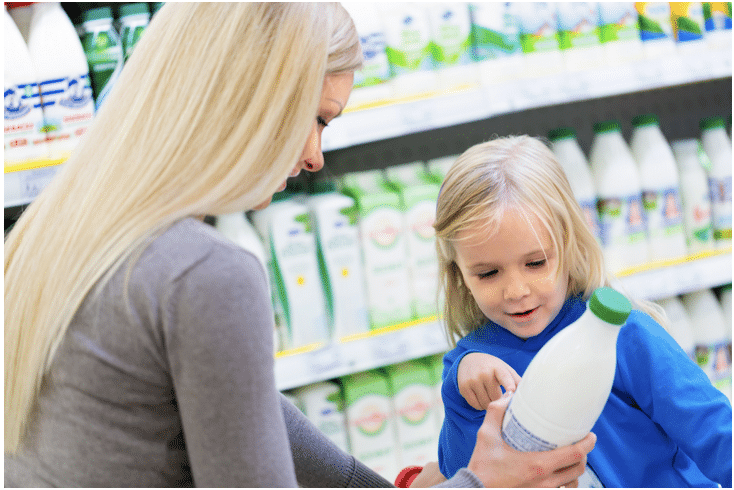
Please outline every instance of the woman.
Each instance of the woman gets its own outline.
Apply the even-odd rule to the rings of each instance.
[[[332,444],[275,390],[272,349],[273,314],[264,272],[255,257],[223,240],[195,216],[222,214],[264,207],[290,174],[321,169],[320,131],[347,105],[354,71],[362,65],[359,43],[352,21],[341,6],[333,4],[167,3],[155,16],[86,137],[53,182],[26,211],[5,240],[5,486],[315,486],[385,486],[390,484]],[[574,481],[594,440],[561,452],[533,457],[508,451],[497,439],[498,430],[488,430],[471,464],[446,483],[454,487],[498,483],[497,477],[552,486]],[[522,478],[499,467],[506,464],[522,471]]]

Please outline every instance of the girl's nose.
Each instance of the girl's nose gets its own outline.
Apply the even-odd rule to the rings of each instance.
[[[504,300],[518,300],[529,294],[530,290],[529,286],[523,276],[519,272],[511,275],[504,289]]]

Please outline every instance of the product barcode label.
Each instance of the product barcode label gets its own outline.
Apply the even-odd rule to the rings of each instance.
[[[503,429],[502,435],[505,442],[516,450],[525,452],[534,451],[543,451],[555,449],[557,445],[536,436],[526,428],[517,420],[512,411],[511,405],[507,410],[505,417],[509,417],[509,421]]]

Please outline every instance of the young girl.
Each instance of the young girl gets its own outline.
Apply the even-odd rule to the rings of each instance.
[[[563,171],[551,152],[540,140],[522,136],[501,138],[472,147],[461,155],[447,174],[438,199],[435,227],[448,333],[456,347],[445,356],[442,393],[446,415],[439,442],[439,465],[447,478],[464,465],[471,454],[487,402],[500,396],[500,385],[512,392],[534,355],[554,335],[580,317],[592,290],[609,284],[600,247],[588,228]],[[650,302],[637,302],[617,341],[617,367],[611,395],[593,430],[597,437],[596,448],[588,455],[588,473],[606,487],[732,486],[732,411],[728,399],[715,387],[661,326],[665,318]]]

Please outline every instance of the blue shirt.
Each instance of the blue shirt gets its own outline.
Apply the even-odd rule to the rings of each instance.
[[[653,318],[634,309],[617,338],[617,364],[611,395],[592,430],[597,436],[596,446],[588,456],[588,463],[605,487],[699,487],[732,486],[732,413],[730,401],[712,384],[699,366],[687,356],[672,337]],[[491,321],[465,337],[444,358],[442,396],[446,413],[439,440],[439,466],[446,478],[468,464],[476,442],[476,434],[484,419],[485,412],[472,408],[458,391],[457,370],[462,357],[471,352],[482,352],[496,356],[511,366],[522,376],[533,357],[550,338],[580,317],[587,304],[578,296],[568,299],[557,316],[539,335],[523,340]]]

